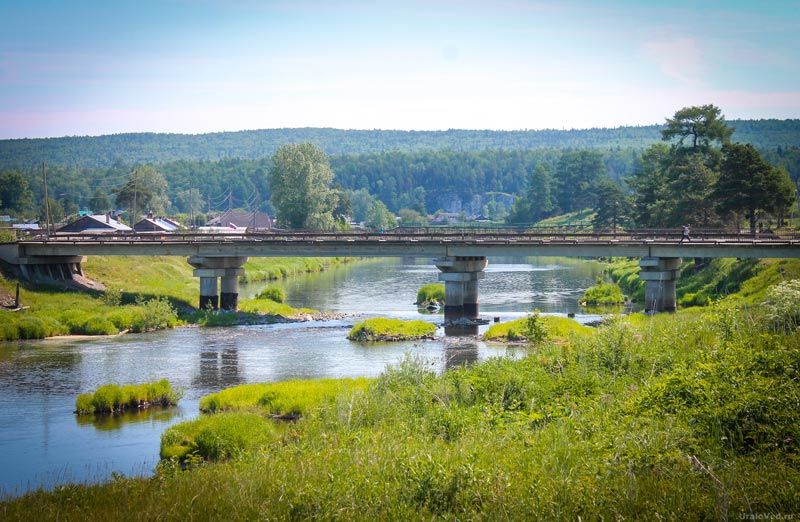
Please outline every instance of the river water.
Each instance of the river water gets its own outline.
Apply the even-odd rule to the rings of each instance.
[[[169,425],[198,416],[199,397],[236,384],[302,378],[374,376],[409,353],[427,359],[439,370],[507,353],[507,347],[462,338],[444,337],[441,327],[432,341],[364,345],[346,340],[347,329],[362,316],[377,315],[442,322],[442,315],[420,313],[413,304],[420,285],[436,281],[437,270],[428,260],[382,259],[340,266],[322,273],[297,277],[277,283],[287,289],[289,305],[353,314],[344,320],[226,328],[180,328],[169,331],[92,339],[64,339],[0,344],[0,496],[17,495],[36,487],[50,488],[66,482],[93,482],[107,480],[115,474],[149,475],[158,461],[160,435]],[[480,284],[481,317],[505,320],[521,316],[535,307],[545,313],[576,313],[579,320],[597,319],[582,313],[576,301],[602,270],[596,262],[559,258],[491,259],[485,278]],[[75,397],[106,383],[139,383],[164,378],[185,391],[178,408],[114,417],[79,417],[73,414]],[[265,286],[260,284],[241,288],[244,296],[252,295]]]

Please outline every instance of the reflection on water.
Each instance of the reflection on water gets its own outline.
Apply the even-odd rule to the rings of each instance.
[[[114,414],[101,414],[75,415],[76,422],[80,426],[93,426],[96,430],[106,431],[117,430],[121,428],[125,425],[148,422],[155,424],[160,424],[170,420],[180,413],[176,407],[152,407],[141,410],[129,410],[122,413]]]
[[[236,384],[303,378],[375,376],[407,354],[428,360],[438,372],[500,355],[515,355],[501,345],[483,343],[473,335],[488,328],[480,325],[458,333],[469,337],[445,337],[440,327],[435,341],[361,345],[345,338],[357,316],[338,321],[220,328],[182,328],[170,331],[94,339],[55,340],[0,344],[0,452],[4,457],[0,472],[0,490],[14,495],[41,484],[48,488],[64,482],[106,480],[112,473],[149,474],[157,462],[160,435],[169,425],[197,416],[199,397]],[[414,303],[419,285],[436,281],[438,272],[429,260],[390,259],[335,267],[328,271],[278,283],[288,291],[290,305],[349,313],[421,319],[442,325],[443,314],[420,314]],[[482,316],[516,319],[535,307],[548,314],[575,312],[585,320],[576,301],[601,271],[598,264],[576,260],[492,259],[479,289]],[[83,419],[74,415],[76,396],[107,383],[139,383],[166,378],[186,393],[177,408],[112,417]],[[252,295],[265,284],[244,286],[243,293]]]

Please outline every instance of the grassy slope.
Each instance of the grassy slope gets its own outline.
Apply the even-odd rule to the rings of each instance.
[[[87,276],[123,293],[123,306],[110,306],[100,299],[100,294],[69,291],[38,285],[22,285],[21,302],[30,309],[20,312],[0,311],[0,339],[38,338],[67,334],[113,334],[128,328],[137,320],[141,310],[134,303],[138,295],[147,298],[165,296],[180,310],[196,307],[199,283],[192,275],[192,268],[183,257],[143,257],[89,256],[84,267]],[[246,263],[245,268],[262,275],[266,272],[281,277],[325,269],[332,264],[343,263],[344,258],[323,259],[311,258],[260,258]],[[286,305],[271,306],[246,300],[242,304],[243,308],[253,312],[270,313],[287,317],[316,312],[308,309],[295,309]],[[15,282],[0,277],[0,286],[13,293]],[[189,321],[193,316],[185,315]]]
[[[760,260],[712,259],[707,267],[697,270],[693,260],[684,261],[676,290],[679,306],[705,305],[719,298],[738,299],[747,302],[757,302],[762,300],[769,287],[779,282],[794,279],[800,279],[800,259],[766,259]],[[637,260],[617,259],[611,263],[607,270],[611,276],[625,291],[633,299],[641,302],[644,298],[644,284],[638,277],[639,268]]]
[[[592,228],[592,220],[596,214],[590,210],[592,209],[585,209],[583,210],[564,214],[544,219],[536,223],[535,226],[540,227],[556,227],[569,225],[584,228]]]
[[[749,513],[794,513],[800,501],[800,412],[795,401],[800,392],[800,336],[764,332],[760,321],[719,307],[648,317],[638,314],[595,330],[595,334],[541,346],[521,359],[499,358],[437,376],[424,364],[409,359],[388,370],[361,393],[341,396],[312,408],[307,416],[278,433],[257,414],[224,413],[202,418],[205,426],[187,426],[183,432],[214,462],[183,472],[168,464],[153,479],[118,479],[99,486],[62,486],[51,492],[38,492],[0,504],[0,519],[13,520],[40,518],[67,520],[139,519],[143,520],[337,518],[361,520],[410,519],[529,519],[534,512],[539,519],[733,519]]]

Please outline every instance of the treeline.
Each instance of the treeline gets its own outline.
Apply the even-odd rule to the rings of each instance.
[[[478,150],[587,149],[631,148],[640,150],[660,140],[660,125],[622,127],[609,129],[496,131],[483,130],[411,131],[379,130],[345,130],[325,128],[273,129],[191,135],[177,134],[134,133],[87,137],[0,140],[0,169],[27,168],[46,162],[52,166],[68,166],[76,168],[108,168],[116,164],[168,163],[178,160],[213,161],[235,159],[257,159],[269,157],[284,143],[312,142],[331,156],[365,154],[388,151],[416,152],[426,150],[474,151]],[[771,120],[735,120],[730,122],[735,129],[732,140],[752,144],[758,149],[769,150],[800,145],[800,120]]]

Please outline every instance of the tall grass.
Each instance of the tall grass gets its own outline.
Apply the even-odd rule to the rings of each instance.
[[[583,334],[546,342],[520,359],[501,357],[436,375],[425,360],[407,359],[388,369],[360,393],[342,393],[311,407],[304,418],[277,433],[257,413],[226,413],[203,417],[196,425],[179,425],[164,435],[164,457],[194,454],[201,460],[224,459],[182,472],[168,465],[153,479],[119,479],[100,486],[62,486],[51,492],[40,491],[0,504],[0,517],[5,520],[54,519],[64,520],[153,519],[302,519],[407,520],[457,519],[508,520],[736,519],[797,512],[800,477],[800,375],[800,334],[772,330],[757,310],[714,306],[703,309],[649,317],[638,313]],[[251,415],[232,428],[225,415]]]
[[[420,320],[406,320],[386,318],[371,318],[362,321],[353,326],[348,334],[347,338],[354,341],[366,342],[367,341],[391,341],[419,339],[432,337],[436,330],[436,326],[432,323]]]
[[[625,298],[619,286],[615,283],[604,282],[600,279],[596,284],[588,288],[584,293],[580,301],[583,306],[615,305],[622,304],[625,302]]]
[[[371,380],[366,378],[345,379],[293,380],[271,383],[247,384],[229,388],[202,398],[200,402],[200,409],[205,412],[238,411],[257,411],[268,414],[282,416],[303,415],[338,396],[364,390]]]
[[[555,316],[538,316],[538,319],[542,324],[549,338],[556,340],[567,340],[573,337],[584,337],[593,333],[593,328],[582,325],[573,319]],[[529,328],[528,321],[530,320],[527,317],[492,325],[483,336],[484,340],[500,341],[521,340],[525,340],[525,333]]]
[[[352,262],[355,258],[316,258],[294,257],[286,257],[284,258],[252,258],[244,265],[245,273],[239,279],[243,282],[256,282],[277,280],[301,274],[325,271],[332,266]]]
[[[112,384],[103,385],[93,392],[79,395],[76,400],[76,413],[80,414],[103,413],[119,413],[129,409],[140,409],[155,406],[171,406],[176,405],[181,395],[179,391],[173,388],[167,379],[148,383],[120,385]]]
[[[432,283],[430,284],[425,284],[418,290],[416,304],[423,306],[433,303],[440,305],[444,305],[445,301],[445,285],[440,283]]]

